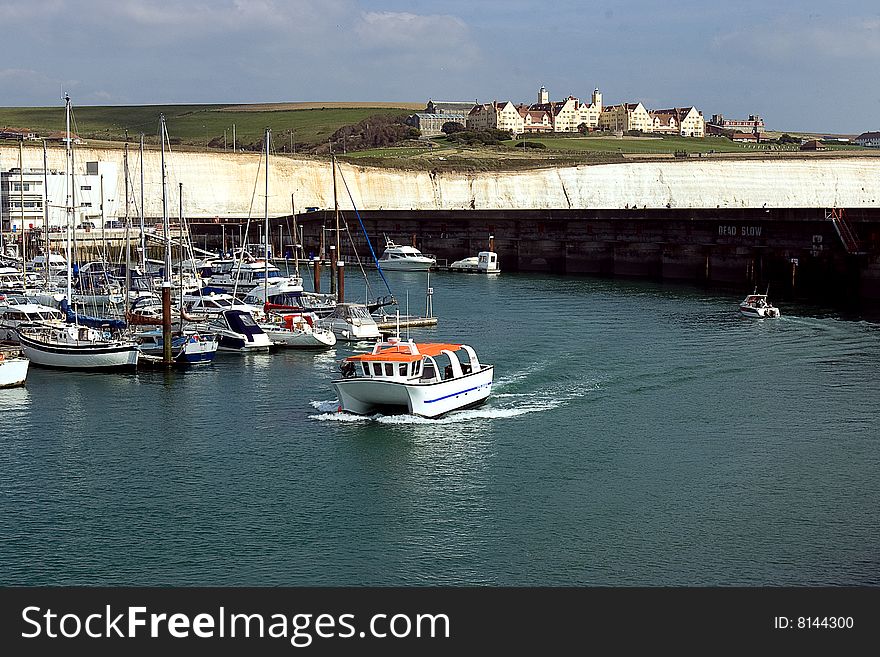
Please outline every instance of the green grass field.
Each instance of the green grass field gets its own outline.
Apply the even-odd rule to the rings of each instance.
[[[204,147],[207,143],[217,138],[221,149],[225,129],[227,146],[231,149],[234,124],[237,145],[247,145],[262,139],[265,128],[271,128],[275,150],[290,149],[292,140],[302,149],[323,142],[340,127],[356,123],[373,115],[405,114],[411,111],[403,108],[374,108],[362,106],[349,108],[334,107],[306,109],[278,110],[232,111],[225,109],[229,105],[168,105],[160,106],[79,107],[73,110],[75,126],[71,127],[83,140],[122,141],[127,130],[131,140],[143,132],[148,143],[158,143],[159,115],[165,113],[169,136],[185,144]],[[0,108],[0,127],[28,128],[41,134],[65,130],[65,114],[63,106],[48,108]]]

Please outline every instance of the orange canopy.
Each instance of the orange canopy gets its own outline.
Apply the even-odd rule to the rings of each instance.
[[[411,354],[407,345],[403,344],[381,350],[377,353],[363,354],[352,356],[346,359],[348,361],[378,361],[401,362],[411,362],[421,360],[422,357],[429,356],[435,357],[441,354],[442,350],[456,351],[462,347],[458,344],[434,343],[417,343],[416,345],[420,353],[418,354]]]

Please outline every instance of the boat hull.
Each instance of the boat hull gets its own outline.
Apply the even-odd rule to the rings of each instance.
[[[6,358],[0,362],[0,388],[7,388],[21,386],[25,384],[29,364],[29,360],[25,358]]]
[[[139,351],[134,343],[123,343],[108,345],[60,345],[39,341],[19,333],[20,346],[24,355],[34,364],[43,367],[63,369],[92,370],[118,370],[135,369],[138,361]]]
[[[757,308],[749,306],[742,306],[741,304],[740,309],[741,314],[746,317],[757,318],[773,318],[781,316],[776,308]]]
[[[428,258],[407,257],[399,260],[392,260],[384,261],[380,259],[378,262],[382,269],[386,271],[427,271],[433,268],[436,264],[435,260]]]
[[[362,378],[336,380],[332,382],[342,410],[356,414],[367,415],[389,408],[396,409],[427,418],[435,418],[451,411],[477,405],[483,402],[490,396],[493,381],[494,367],[485,364],[480,371],[462,377],[433,383],[401,382]]]
[[[336,344],[337,339],[334,333],[330,331],[307,332],[286,330],[282,329],[263,329],[276,346],[288,348],[317,349],[327,348]]]

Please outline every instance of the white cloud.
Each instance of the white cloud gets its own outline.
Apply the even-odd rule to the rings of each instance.
[[[399,49],[417,48],[423,51],[426,56],[452,56],[455,52],[448,50],[469,41],[468,29],[465,23],[457,17],[445,15],[422,15],[398,12],[366,12],[361,15],[361,19],[354,29],[364,46],[376,48]],[[446,52],[429,51],[429,47],[443,45]]]
[[[713,49],[722,53],[729,53],[735,56],[748,56],[768,59],[774,62],[788,62],[799,63],[805,59],[812,60],[830,58],[839,60],[848,59],[861,60],[874,59],[880,56],[880,19],[849,19],[844,22],[809,22],[788,20],[755,26],[717,36],[713,41]]]

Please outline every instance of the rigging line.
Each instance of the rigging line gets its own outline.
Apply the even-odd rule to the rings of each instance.
[[[233,267],[235,271],[234,285],[232,294],[235,296],[237,292],[238,284],[241,272],[241,264],[243,264],[249,237],[248,236],[257,189],[263,162],[263,155],[261,151],[259,163],[258,164],[257,174],[255,177],[254,185],[243,238],[240,246],[241,254],[241,258],[238,263],[238,267],[236,269],[236,257],[233,253]]]
[[[377,258],[370,239],[358,210],[354,202],[353,197],[345,179],[342,174],[341,167],[337,167],[338,171],[352,204],[355,213],[357,217],[364,235],[380,276],[384,283],[393,300],[394,295]]]
[[[367,303],[371,294],[371,289],[370,282],[357,251],[349,226],[342,212],[339,213],[345,226],[345,229],[350,241],[352,249],[361,272],[366,284],[366,292],[367,298],[365,298],[365,303]]]

